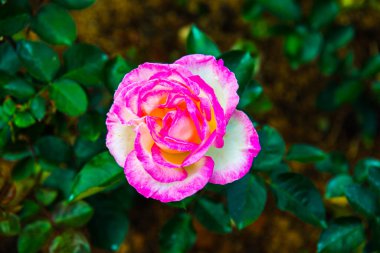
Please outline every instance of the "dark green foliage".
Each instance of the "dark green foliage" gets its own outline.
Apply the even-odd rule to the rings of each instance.
[[[63,6],[69,9],[81,9],[86,8],[90,6],[95,3],[95,0],[54,0],[52,1],[62,5]]]
[[[95,198],[91,199],[91,204],[94,208],[95,212],[93,217],[89,224],[90,235],[95,246],[108,250],[115,251],[118,249],[125,238],[129,228],[128,211],[131,206],[131,193],[123,187],[121,187],[105,195],[96,196]]]
[[[45,220],[39,220],[29,224],[25,227],[23,229],[18,240],[18,252],[23,253],[34,253],[38,252],[49,239],[52,233],[52,226],[49,221]]]
[[[241,94],[248,82],[252,79],[255,66],[258,60],[251,56],[251,54],[245,51],[241,51],[235,50],[237,51],[230,51],[219,56],[219,58],[223,60],[225,66],[234,73],[238,82],[239,86],[239,93]]]
[[[335,128],[335,114],[348,113],[342,124],[351,136],[359,136],[361,142],[351,144],[359,149],[356,165],[344,155],[351,154],[354,148],[333,151],[306,144],[296,135],[283,137],[275,128],[264,124],[269,122],[283,131],[275,113],[259,118],[261,122],[254,122],[260,138],[261,151],[254,160],[251,171],[242,178],[227,185],[208,184],[202,191],[185,199],[162,206],[174,214],[170,220],[156,222],[164,225],[153,249],[165,253],[190,252],[198,237],[192,223],[195,219],[209,231],[222,234],[261,224],[257,221],[266,208],[277,208],[296,216],[298,221],[313,224],[321,233],[317,253],[376,252],[380,251],[380,163],[373,148],[378,133],[378,114],[380,102],[380,57],[374,44],[358,54],[358,36],[363,36],[363,27],[356,27],[356,22],[347,22],[353,14],[344,1],[328,0],[303,2],[292,0],[245,0],[242,9],[247,28],[243,37],[226,45],[235,43],[230,50],[224,51],[203,31],[193,24],[186,39],[187,53],[213,55],[233,72],[238,82],[239,110],[243,110],[251,117],[268,112],[274,104],[277,108],[285,105],[278,101],[271,102],[272,90],[279,88],[265,72],[276,65],[263,65],[271,62],[270,57],[282,57],[259,51],[268,47],[281,45],[282,54],[289,65],[288,80],[281,80],[286,87],[284,96],[294,96],[292,75],[311,75],[306,81],[318,80],[321,86],[315,102],[316,117],[321,117],[323,136],[327,136]],[[39,1],[17,0],[0,0],[0,237],[7,237],[16,244],[19,252],[87,253],[96,250],[118,251],[132,226],[131,232],[143,217],[138,216],[140,208],[147,210],[158,203],[140,198],[134,198],[135,190],[128,186],[123,171],[106,148],[105,139],[107,132],[105,121],[115,91],[125,75],[143,61],[153,61],[153,59],[139,59],[129,46],[121,55],[108,55],[97,45],[85,44],[82,36],[77,37],[76,25],[69,11],[85,8],[94,4],[95,0],[55,0]],[[221,9],[222,33],[230,34],[229,13]],[[171,51],[166,53],[169,59],[178,58],[183,52]],[[364,1],[363,9],[375,7],[375,1]],[[187,1],[175,1],[179,9],[191,4]],[[199,4],[202,14],[211,11]],[[342,130],[337,138],[345,138],[346,132]],[[134,220],[130,223],[129,217],[132,207]],[[361,154],[370,154],[376,157],[362,158]],[[315,185],[307,176],[317,180]],[[323,147],[330,147],[330,143],[323,143]],[[240,236],[240,232],[235,231],[233,236]],[[353,214],[357,217],[341,217]],[[320,191],[324,193],[324,204]],[[281,44],[275,43],[276,36]]]
[[[102,191],[108,187],[113,185],[123,179],[124,175],[123,171],[115,161],[113,157],[108,152],[104,152],[99,154],[90,160],[81,170],[76,176],[72,188],[70,197],[70,201],[75,200],[81,199],[94,194],[98,192]]]
[[[290,147],[286,159],[305,163],[315,162],[323,160],[327,157],[326,153],[320,149],[316,147],[310,145],[304,144],[295,144]]]
[[[132,68],[122,57],[118,55],[118,56],[108,62],[105,69],[106,73],[105,75],[106,77],[106,85],[110,92],[113,93],[115,91],[122,80],[125,74],[129,72]]]
[[[30,8],[29,1],[25,0],[16,0],[12,1],[8,1],[1,7],[0,12],[0,36],[9,36],[14,34],[18,32],[24,28],[28,23],[30,19]]]
[[[0,235],[11,236],[13,236],[19,234],[20,230],[20,224],[19,217],[16,215],[12,214],[8,214],[3,217],[0,218]]]
[[[353,182],[353,180],[351,176],[346,174],[340,174],[336,176],[329,181],[326,187],[325,197],[328,198],[340,197],[345,195],[345,191],[347,186],[351,185]]]
[[[54,82],[50,89],[52,101],[53,100],[56,106],[58,110],[70,116],[78,116],[82,114],[86,111],[88,103],[87,97],[85,92],[78,83],[65,79]]]
[[[353,184],[348,186],[345,190],[345,194],[351,206],[358,212],[363,215],[367,216],[368,218],[372,218],[380,214],[380,206],[377,197],[374,192],[373,192],[369,189],[368,189],[364,186],[356,184]]]
[[[230,222],[230,218],[228,214],[225,210],[224,205],[220,203],[216,203],[204,198],[198,200],[196,208],[194,212],[195,217],[199,220],[200,223],[210,230],[219,233],[228,233],[232,231]]]
[[[74,44],[64,52],[63,56],[65,64],[66,70],[64,77],[70,79],[86,86],[91,86],[98,85],[102,82],[103,74],[103,68],[107,60],[108,56],[95,46],[87,44]]]
[[[65,203],[61,203],[57,205],[53,214],[53,220],[57,225],[74,228],[80,227],[86,224],[91,218],[93,214],[93,209],[90,205],[83,201],[79,201],[69,204]]]
[[[162,230],[160,234],[160,253],[184,253],[188,252],[196,241],[196,235],[194,229],[192,225],[192,217],[189,215],[184,213],[180,213],[174,217],[166,223]]]
[[[261,178],[249,174],[241,179],[232,183],[227,186],[227,195],[228,209],[231,216],[235,224],[238,229],[242,229],[251,224],[260,216],[264,209],[266,203],[267,195],[265,184]]]
[[[89,244],[86,238],[82,233],[70,230],[56,236],[52,242],[49,248],[49,252],[54,253],[64,253],[68,252],[77,253],[90,253],[91,249]]]
[[[187,39],[187,52],[190,54],[195,54],[195,53],[212,55],[216,56],[220,56],[220,52],[216,44],[203,32],[196,26],[192,24],[191,28],[190,33]]]
[[[322,197],[313,184],[309,179],[299,174],[292,173],[282,173],[275,176],[270,185],[276,197],[278,208],[292,213],[305,222],[322,227],[326,227],[325,214],[325,209],[322,201]]]
[[[255,158],[253,166],[253,170],[262,170],[266,171],[271,170],[275,170],[277,166],[281,161],[285,153],[285,143],[283,139],[279,133],[273,128],[269,126],[265,126],[260,130],[258,131],[261,148],[259,155]]]
[[[334,220],[329,224],[327,229],[323,231],[319,239],[317,253],[343,253],[351,251],[358,247],[365,239],[364,229],[359,219],[351,217],[346,217],[340,218]]]
[[[52,44],[56,44],[71,45],[76,38],[76,29],[74,21],[68,12],[63,8],[58,5],[54,4],[47,4],[42,7],[36,15],[33,20],[32,24],[32,28],[41,38],[47,42]]]
[[[41,156],[42,157],[49,161],[58,162],[63,162],[68,160],[70,156],[70,148],[68,144],[66,142],[59,138],[55,136],[44,136],[37,141],[36,146]]]
[[[47,45],[41,42],[37,42],[27,41],[23,40],[18,43],[17,48],[18,55],[21,62],[23,66],[27,69],[29,74],[35,78],[41,81],[47,82],[52,80],[57,72],[60,66],[59,58],[55,51]]]

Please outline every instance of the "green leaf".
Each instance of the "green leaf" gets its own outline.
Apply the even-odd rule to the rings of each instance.
[[[378,169],[380,169],[380,160],[373,158],[370,157],[366,158],[359,160],[354,169],[354,180],[360,183],[364,182],[368,177],[368,173],[371,168]]]
[[[368,78],[373,76],[380,72],[380,54],[373,56],[367,60],[362,69],[360,74],[362,78]]]
[[[68,144],[64,141],[58,137],[54,136],[45,135],[36,142],[36,147],[38,150],[41,157],[49,161],[56,162],[64,162],[70,159],[70,148]]]
[[[21,65],[16,52],[12,45],[6,42],[0,44],[0,70],[12,75],[16,73],[19,69]]]
[[[192,24],[190,32],[187,39],[187,53],[190,54],[202,54],[218,56],[220,55],[220,52],[216,44],[203,32],[196,26]]]
[[[66,67],[67,72],[64,77],[71,79],[86,86],[91,86],[98,85],[102,83],[103,75],[103,68],[108,58],[106,54],[99,49],[99,48],[92,45],[79,43],[80,44],[73,44],[69,49],[64,52],[63,56]]]
[[[15,113],[16,109],[16,105],[11,98],[9,98],[5,100],[3,104],[3,110],[7,115],[11,116]]]
[[[325,197],[329,199],[329,198],[340,197],[345,195],[345,188],[353,183],[353,180],[351,176],[346,174],[339,174],[330,180],[327,184],[326,188]]]
[[[258,131],[261,148],[260,152],[254,161],[253,168],[255,170],[264,170],[266,171],[275,169],[282,159],[285,153],[285,143],[283,139],[279,133],[273,128],[269,126],[265,126],[260,130]]]
[[[5,127],[0,128],[0,148],[4,147],[7,143],[10,138],[10,127],[7,125],[3,126]]]
[[[338,14],[340,9],[338,4],[337,1],[333,0],[329,0],[325,1],[315,1],[311,13],[309,17],[309,21],[313,29],[318,29],[331,23],[335,18]]]
[[[91,248],[86,238],[82,233],[75,231],[68,230],[70,231],[66,231],[61,234],[56,236],[52,242],[49,248],[49,253],[69,253],[67,252],[74,253],[89,253],[91,252]]]
[[[91,218],[93,214],[93,209],[90,205],[83,201],[80,201],[69,204],[65,203],[58,204],[52,215],[53,221],[58,225],[68,227],[76,228],[81,227],[87,223]]]
[[[4,91],[4,93],[20,99],[24,99],[29,97],[33,95],[35,91],[34,87],[26,81],[20,78],[15,77],[17,78],[12,78],[1,86]]]
[[[363,91],[364,86],[363,85],[360,81],[356,80],[347,80],[349,81],[345,81],[339,85],[337,87],[335,91],[334,98],[334,103],[338,106],[340,106],[346,103],[351,103],[358,99],[358,98]]]
[[[311,163],[319,161],[326,159],[327,155],[325,152],[318,148],[310,145],[304,144],[295,144],[290,147],[290,148],[288,153],[286,159],[290,161],[296,161],[306,163]]]
[[[113,185],[125,177],[124,176],[123,169],[119,167],[112,156],[106,151],[96,156],[87,163],[77,175],[74,182],[71,192],[70,201],[78,200],[102,191],[108,187]]]
[[[77,161],[79,166],[77,167],[82,167],[84,162],[86,162],[91,158],[106,149],[104,139],[100,138],[95,142],[90,141],[81,137],[76,140],[74,147],[74,153],[77,158]]]
[[[335,52],[330,52],[324,49],[320,55],[319,62],[319,67],[322,73],[327,76],[331,75],[337,71],[339,64],[339,59]],[[328,97],[329,93],[334,90],[330,85],[325,88],[322,92],[318,98],[317,102],[318,107],[327,110],[333,106],[325,106],[331,104],[332,103],[328,101],[334,99],[334,97]],[[323,93],[324,97],[320,97]],[[325,99],[321,99],[325,97]]]
[[[86,8],[90,6],[95,3],[96,0],[53,0],[53,2],[55,2],[65,7],[65,8],[72,9],[81,9]]]
[[[44,181],[43,185],[51,188],[60,190],[63,194],[64,198],[68,198],[70,193],[75,175],[75,171],[68,169],[62,169],[58,168],[54,170],[53,170],[46,180]],[[42,164],[41,166],[43,168],[44,168]]]
[[[266,189],[265,184],[262,179],[258,177],[248,173],[245,177],[232,183],[227,185],[227,197],[228,209],[231,217],[239,230],[244,228],[251,224],[256,220],[257,220],[263,211],[264,210],[267,198],[267,193]]]
[[[41,203],[42,205],[47,206],[53,203],[56,198],[58,194],[56,190],[41,188],[39,188],[35,193],[35,197],[37,201]]]
[[[29,219],[38,214],[41,208],[36,202],[30,200],[27,200],[23,201],[23,206],[20,213],[19,214],[19,218],[20,216],[21,220],[25,220]]]
[[[10,36],[18,32],[24,28],[28,24],[30,17],[29,15],[30,11],[30,6],[29,1],[25,0],[13,0],[8,2],[7,0],[5,4],[1,4],[0,13],[0,36]]]
[[[30,18],[29,14],[25,13],[21,13],[11,17],[3,18],[5,19],[0,19],[0,36],[10,36],[18,32],[24,28],[27,24],[28,23]]]
[[[41,42],[37,42],[21,40],[17,45],[17,49],[18,55],[20,60],[23,65],[32,76],[38,80],[47,82],[52,80],[57,72],[60,66],[60,62],[58,56],[55,51],[45,44]]]
[[[17,127],[24,128],[28,127],[34,124],[35,122],[35,120],[32,115],[28,112],[20,112],[16,113],[14,118],[14,122]]]
[[[309,31],[304,27],[297,27],[295,32],[287,36],[284,45],[285,54],[289,58],[292,68],[298,68],[302,64],[307,63],[315,59],[318,55],[321,50],[323,39],[319,32]]]
[[[96,246],[107,250],[116,251],[118,250],[122,242],[124,241],[128,231],[129,223],[127,214],[120,201],[122,198],[119,200],[112,199],[112,196],[113,195],[98,199],[95,201],[91,201],[91,205],[94,207],[95,211],[93,219],[90,222],[88,226],[92,241]]]
[[[37,96],[33,98],[30,103],[30,108],[31,112],[35,118],[39,121],[41,121],[44,117],[46,113],[46,103],[45,99],[39,96]]]
[[[254,103],[256,102],[264,95],[262,86],[258,83],[255,81],[250,81],[243,90],[240,96],[239,105],[238,103],[238,108],[244,109],[247,108],[252,108]]]
[[[105,120],[101,115],[94,113],[88,113],[82,116],[81,116],[78,123],[78,127],[81,138],[82,137],[93,142],[95,142],[99,138],[103,131],[105,131],[105,123],[104,125]]]
[[[323,231],[319,239],[317,247],[317,253],[344,253],[351,252],[354,250],[365,240],[364,229],[359,219],[352,217],[344,217],[333,220],[329,225],[327,229]]]
[[[56,4],[51,3],[45,5],[41,8],[33,19],[31,26],[38,36],[47,42],[52,44],[59,45],[71,45],[77,36],[76,28],[75,23],[73,19],[70,15],[68,11]]]
[[[332,28],[330,32],[327,35],[325,41],[325,49],[328,53],[329,52],[335,51],[347,45],[354,37],[354,31],[353,27],[349,26],[343,26],[339,27],[336,27]]]
[[[9,236],[13,236],[19,234],[20,230],[20,221],[18,216],[14,214],[10,213],[8,215],[7,213],[4,217],[0,218],[0,235]]]
[[[113,94],[122,80],[126,73],[127,73],[132,70],[132,66],[129,65],[122,57],[118,55],[113,59],[108,62],[105,69],[106,73],[106,85],[110,92]]]
[[[301,11],[299,6],[292,0],[283,0],[279,1],[275,0],[257,0],[258,3],[267,11],[279,18],[285,20],[296,20],[300,18],[301,16]]]
[[[48,240],[52,233],[52,227],[49,221],[45,220],[39,220],[25,226],[22,231],[18,240],[18,253],[35,253],[39,251],[44,245]]]
[[[369,223],[370,232],[371,236],[368,243],[367,244],[365,252],[376,252],[380,250],[380,241],[377,239],[380,238],[380,219],[379,217],[375,217],[377,218],[373,220]]]
[[[237,50],[233,50],[225,53],[221,55],[217,58],[223,59],[225,65],[228,69],[234,73],[238,82],[239,86],[239,94],[241,94],[248,82],[252,79],[255,67],[257,63],[257,58],[252,57],[250,53],[246,51]]]
[[[326,227],[325,214],[325,210],[322,199],[320,194],[312,182],[306,177],[300,174],[288,172],[289,173],[284,173],[275,175],[270,185],[276,197],[277,207],[281,210],[290,212],[305,222],[321,227]]]
[[[186,198],[180,201],[168,202],[167,205],[173,207],[184,209],[186,210],[188,206],[189,205],[196,199],[196,195],[192,195],[192,196]]]
[[[232,230],[230,222],[230,218],[224,208],[223,204],[219,203],[215,203],[206,199],[202,198],[199,199],[194,212],[195,216],[202,225],[211,231],[219,233],[230,233]]]
[[[325,159],[321,161],[316,163],[315,166],[317,170],[323,172],[327,172],[335,174],[346,173],[348,172],[349,168],[348,162],[344,154],[343,154],[339,152],[331,152]]]
[[[380,193],[380,169],[378,168],[369,168],[368,175],[368,181],[371,187],[374,189],[379,193]]]
[[[67,79],[62,79],[64,80],[59,80],[53,83],[54,84],[50,87],[51,97],[59,111],[73,117],[78,116],[82,114],[86,111],[88,103],[87,97],[85,92],[81,86],[75,82]]]
[[[163,228],[160,234],[159,245],[160,243],[160,253],[186,253],[191,249],[194,244],[196,240],[196,234],[192,225],[192,217],[185,213],[179,213],[174,217],[167,222]]]
[[[36,171],[37,166],[32,158],[30,158],[22,160],[16,164],[12,171],[12,179],[16,181],[19,181],[27,178],[34,174]]]
[[[375,193],[363,186],[357,184],[353,184],[347,187],[346,186],[345,194],[350,204],[355,210],[369,218],[375,217],[376,215],[380,214],[380,207]]]

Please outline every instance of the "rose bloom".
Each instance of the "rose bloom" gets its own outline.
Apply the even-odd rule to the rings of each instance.
[[[127,181],[143,196],[166,202],[179,201],[198,192],[208,183],[225,185],[239,179],[249,172],[253,160],[260,150],[258,135],[246,114],[236,109],[239,99],[237,93],[238,85],[234,74],[223,65],[223,61],[207,55],[196,54],[185,56],[172,64],[146,63],[126,74],[115,93],[113,104],[107,116],[106,124],[108,130],[106,145],[118,164],[123,167]]]

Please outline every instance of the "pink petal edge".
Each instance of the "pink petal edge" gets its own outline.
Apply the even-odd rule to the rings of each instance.
[[[212,157],[215,162],[214,171],[209,183],[218,184],[222,184],[222,185],[230,183],[241,178],[248,173],[252,165],[253,160],[258,154],[261,148],[258,135],[251,121],[245,113],[236,109],[229,122],[224,140],[224,146],[220,149],[213,147],[210,148],[206,155]]]
[[[130,185],[134,187],[137,191],[145,197],[155,199],[165,203],[168,202],[179,201],[194,194],[203,188],[208,182],[212,174],[214,163],[210,157],[204,157],[196,163],[186,168],[189,176],[184,180],[171,183],[162,183],[154,179],[146,172],[141,163],[136,156],[136,152],[132,151],[128,156],[124,167],[124,171],[126,178]]]

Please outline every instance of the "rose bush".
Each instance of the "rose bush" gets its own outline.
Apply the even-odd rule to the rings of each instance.
[[[114,94],[114,100],[107,117],[106,123],[108,131],[106,145],[119,165],[124,168],[126,179],[143,196],[164,202],[179,201],[199,191],[209,182],[215,184],[227,184],[243,177],[250,169],[253,159],[260,152],[260,145],[257,133],[246,114],[236,109],[239,99],[237,93],[238,85],[234,74],[224,66],[222,60],[217,60],[212,56],[195,54],[186,56],[171,64],[146,63],[133,70],[125,76]]]

